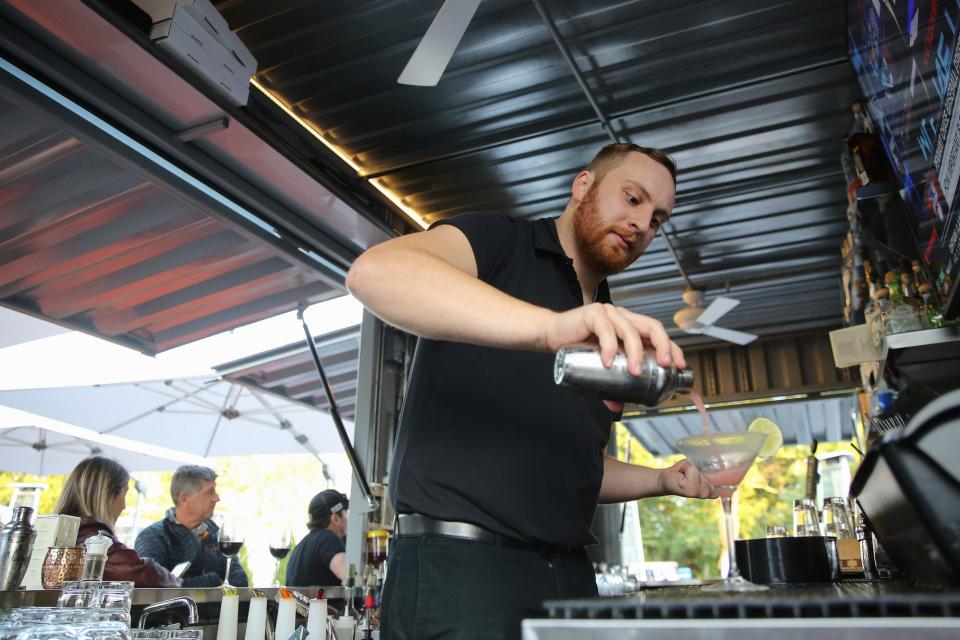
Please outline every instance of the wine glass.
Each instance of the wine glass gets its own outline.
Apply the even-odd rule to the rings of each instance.
[[[676,446],[719,493],[723,509],[729,568],[727,578],[720,583],[706,587],[704,591],[757,591],[769,588],[749,582],[741,576],[736,562],[731,505],[732,496],[749,469],[766,441],[767,435],[756,431],[737,433],[712,433],[684,438],[677,441]]]
[[[280,565],[282,560],[289,554],[292,544],[292,535],[289,528],[285,528],[272,534],[269,541],[269,549],[271,554],[275,560],[275,573],[274,586],[281,587]]]
[[[230,572],[233,559],[237,556],[244,544],[244,537],[236,521],[227,519],[222,521],[218,534],[218,545],[220,552],[224,554],[227,558],[226,569],[223,586],[228,587],[232,586],[229,581]]]

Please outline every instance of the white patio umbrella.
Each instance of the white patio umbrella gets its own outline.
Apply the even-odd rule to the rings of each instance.
[[[194,378],[153,382],[6,391],[0,392],[0,404],[71,422],[99,433],[113,435],[189,453],[203,458],[229,455],[272,454],[308,451],[319,457],[323,453],[343,452],[330,416],[314,407],[231,381]],[[352,423],[346,423],[350,432],[353,428]]]
[[[117,436],[100,434],[76,425],[7,406],[0,406],[0,469],[42,475],[66,475],[83,459],[93,455],[102,455],[115,459],[131,471],[161,470],[172,469],[182,464],[203,464],[205,459],[186,453],[153,445],[148,445]]]

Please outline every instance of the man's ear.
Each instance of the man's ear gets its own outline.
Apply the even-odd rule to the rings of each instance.
[[[584,170],[579,173],[574,179],[572,185],[571,197],[574,201],[579,202],[583,199],[593,182],[595,176],[591,172]]]

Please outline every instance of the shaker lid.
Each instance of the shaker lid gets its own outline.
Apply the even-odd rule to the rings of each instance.
[[[114,541],[102,530],[96,535],[86,539],[84,543],[87,555],[106,555],[109,548]]]

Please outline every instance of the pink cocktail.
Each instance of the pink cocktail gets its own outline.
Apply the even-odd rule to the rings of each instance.
[[[743,478],[752,465],[752,461],[749,463],[735,466],[719,471],[703,474],[707,480],[718,492],[720,496],[730,497],[735,492]]]
[[[733,520],[731,508],[731,497],[748,471],[766,441],[766,434],[755,432],[711,433],[684,438],[676,442],[676,446],[718,491],[724,511],[729,569],[727,578],[723,582],[703,589],[722,591],[742,591],[765,590],[769,587],[749,582],[741,576],[736,562],[733,531]]]

